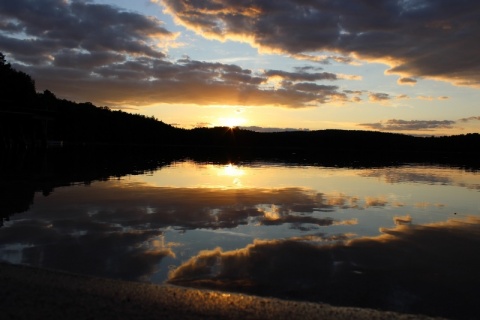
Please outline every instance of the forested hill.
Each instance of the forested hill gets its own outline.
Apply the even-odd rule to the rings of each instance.
[[[42,93],[37,93],[35,89],[35,81],[28,75],[14,69],[5,60],[4,55],[0,53],[0,135],[1,147],[14,148],[25,146],[45,146],[47,141],[63,141],[67,144],[114,143],[119,144],[133,144],[137,143],[150,144],[156,144],[163,143],[165,138],[175,131],[173,127],[153,118],[119,111],[113,111],[106,107],[97,107],[90,103],[78,103],[58,98],[51,92],[47,90]]]
[[[353,155],[357,153],[372,154],[389,152],[402,153],[424,153],[477,154],[480,149],[480,134],[472,134],[442,137],[433,137],[423,138],[399,134],[362,131],[331,130],[261,133],[235,128],[218,127],[214,128],[198,128],[190,130],[175,128],[152,117],[111,110],[107,107],[97,107],[90,103],[78,103],[58,98],[51,92],[47,90],[41,93],[36,92],[34,80],[27,74],[14,69],[5,60],[4,55],[0,53],[0,149],[43,148],[53,141],[62,142],[64,146],[94,145],[188,146],[198,149],[210,147],[223,147],[239,149],[273,150],[288,149],[293,153],[300,150],[319,155],[326,155],[334,152]]]

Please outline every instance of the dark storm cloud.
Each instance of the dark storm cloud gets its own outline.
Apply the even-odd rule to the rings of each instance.
[[[116,106],[153,104],[158,102],[169,103],[255,105],[272,105],[295,108],[308,107],[344,98],[344,94],[337,92],[338,87],[316,85],[317,80],[337,80],[337,75],[325,72],[306,72],[314,70],[307,68],[296,72],[266,71],[255,74],[250,70],[234,65],[196,61],[186,58],[171,62],[158,47],[168,48],[168,41],[174,41],[176,35],[166,30],[160,20],[107,5],[96,4],[92,1],[30,0],[0,2],[0,49],[15,68],[26,72],[33,77],[39,90],[49,89],[60,97],[78,101],[91,101],[96,104]],[[272,87],[268,82],[272,76],[281,77],[285,82]]]
[[[248,0],[234,1],[230,0],[219,2],[214,0],[202,1],[172,0],[162,0],[168,11],[183,25],[211,38],[226,39],[242,39],[264,50],[288,53],[294,55],[307,55],[311,52],[319,52],[328,51],[348,55],[369,61],[381,61],[391,66],[390,73],[401,74],[404,78],[419,77],[427,77],[441,79],[464,85],[480,85],[480,72],[478,60],[480,28],[480,2],[468,0],[432,0],[412,1],[384,0],[373,3],[369,1],[354,1],[316,0],[308,1],[288,0],[282,1]]]
[[[242,249],[224,252],[220,248],[201,252],[171,272],[169,282],[173,284],[239,291],[282,297],[292,297],[346,305],[356,305],[415,313],[415,307],[422,306],[436,310],[442,305],[451,306],[453,302],[470,307],[469,312],[477,310],[476,295],[480,281],[480,259],[476,252],[480,242],[480,220],[475,218],[424,225],[414,225],[409,217],[396,217],[397,226],[393,229],[382,229],[382,235],[375,237],[366,237],[334,242],[311,238],[279,240],[258,240]],[[459,307],[459,314],[466,311]]]
[[[382,122],[374,123],[364,123],[359,125],[370,129],[379,130],[397,131],[412,130],[426,130],[445,129],[449,129],[454,127],[455,121],[447,120],[407,120],[391,119]]]

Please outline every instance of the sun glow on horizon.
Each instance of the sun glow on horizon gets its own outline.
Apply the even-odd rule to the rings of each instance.
[[[230,117],[228,118],[219,118],[218,121],[220,126],[223,126],[232,128],[237,127],[243,125],[247,122],[246,119],[239,117]]]

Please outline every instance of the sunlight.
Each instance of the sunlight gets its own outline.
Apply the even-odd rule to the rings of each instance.
[[[231,164],[227,164],[229,165],[224,166],[222,171],[218,174],[221,175],[229,176],[233,177],[237,177],[241,176],[245,174],[244,170],[241,169],[237,166]]]
[[[239,117],[231,117],[227,118],[219,118],[219,124],[222,126],[224,126],[232,128],[245,124],[246,120],[246,119]]]

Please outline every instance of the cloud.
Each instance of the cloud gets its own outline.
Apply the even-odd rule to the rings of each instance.
[[[392,229],[382,229],[382,236],[361,238],[338,237],[339,241],[329,241],[321,237],[294,238],[283,240],[258,240],[242,249],[231,251],[219,249],[202,251],[171,272],[169,276],[169,283],[180,285],[239,291],[283,298],[303,299],[343,305],[385,309],[404,312],[449,316],[456,318],[461,315],[477,313],[476,294],[480,281],[479,274],[480,260],[475,250],[480,244],[480,220],[475,217],[425,225],[415,225],[410,217],[394,217],[397,226]],[[454,317],[450,305],[456,305]]]
[[[61,97],[77,101],[89,101],[101,105],[120,106],[149,105],[161,102],[166,104],[175,103],[205,105],[268,105],[295,108],[309,107],[337,100],[345,100],[345,94],[338,91],[338,87],[322,85],[315,82],[336,80],[339,76],[326,72],[308,72],[314,69],[298,70],[294,72],[271,70],[256,72],[231,64],[214,63],[191,60],[187,57],[175,61],[169,60],[167,56],[168,42],[174,42],[178,35],[164,28],[164,23],[156,18],[89,1],[68,1],[56,0],[34,1],[21,0],[13,2],[0,2],[0,46],[15,68],[26,72],[34,78],[38,89],[42,90],[49,89]],[[272,87],[269,83],[271,78],[281,78],[281,82]]]
[[[437,129],[449,129],[454,127],[455,121],[447,120],[407,120],[391,119],[389,120],[383,121],[376,123],[364,123],[359,125],[367,128],[376,130],[395,131],[418,130],[425,130],[429,131]]]
[[[146,17],[136,13],[123,11],[107,5],[103,5],[82,1],[70,1],[52,0],[36,1],[20,0],[13,2],[1,2],[0,7],[0,17],[3,23],[8,22],[16,26],[16,30],[8,30],[2,29],[3,36],[0,40],[1,47],[12,48],[4,45],[7,41],[23,43],[23,50],[17,54],[21,48],[14,48],[12,52],[16,58],[22,59],[22,54],[30,54],[35,51],[40,62],[49,63],[58,54],[62,54],[61,50],[67,48],[74,49],[82,57],[85,51],[94,54],[101,52],[114,52],[145,55],[158,58],[166,57],[163,53],[153,50],[150,44],[156,38],[176,36],[162,27],[162,22],[152,17]],[[23,39],[19,40],[14,37],[20,33],[24,33]]]
[[[433,101],[435,98],[431,96],[427,96],[421,95],[416,97],[418,98],[417,99],[429,101]]]
[[[207,122],[199,122],[195,124],[194,127],[197,128],[204,128],[211,127],[212,125],[211,123]]]
[[[158,103],[177,103],[230,105],[273,105],[294,108],[299,108],[328,102],[342,95],[336,86],[317,85],[313,81],[302,84],[287,82],[283,83],[277,88],[266,88],[262,86],[269,79],[262,74],[254,75],[251,70],[241,68],[237,66],[217,63],[210,63],[184,59],[173,62],[146,57],[93,67],[89,69],[80,69],[67,67],[64,59],[54,68],[47,66],[30,66],[27,71],[44,86],[75,100],[82,99],[88,99],[100,104],[122,105],[120,104],[139,105]],[[78,64],[96,64],[88,57],[77,57],[68,59],[80,60]],[[108,57],[121,59],[117,55]],[[311,86],[307,91],[306,85]]]
[[[447,96],[441,96],[437,97],[421,95],[416,97],[418,98],[416,99],[429,101],[438,100],[447,100],[450,98]]]
[[[458,121],[465,122],[476,121],[480,121],[480,116],[476,117],[477,116],[471,116],[473,117],[463,118]]]
[[[307,81],[328,80],[336,80],[338,79],[335,74],[326,72],[318,73],[297,72],[295,73],[278,70],[269,70],[264,73],[265,76],[269,77],[276,77],[280,78],[284,80],[293,81]]]
[[[346,56],[330,55],[315,55],[300,53],[296,53],[298,54],[292,54],[291,56],[296,59],[299,60],[303,60],[310,61],[326,65],[331,63],[334,62],[345,64],[351,64],[353,65],[358,64],[355,60],[354,58]]]
[[[412,78],[403,78],[403,77],[398,79],[397,83],[401,85],[415,85],[417,82],[417,80]]]
[[[369,100],[375,102],[377,102],[389,100],[391,99],[391,96],[389,94],[383,93],[369,93]]]
[[[226,1],[220,2],[213,0],[204,1],[170,0],[163,0],[162,3],[178,23],[208,38],[223,40],[237,40],[248,42],[262,51],[280,52],[305,57],[311,56],[311,52],[334,52],[340,55],[375,62],[383,62],[390,66],[388,73],[398,74],[405,78],[421,77],[445,80],[460,85],[480,85],[480,76],[478,58],[480,44],[477,40],[480,33],[479,17],[480,2],[465,0],[459,1],[449,0],[445,1],[425,0],[419,6],[410,1],[381,1],[373,7],[371,3],[366,1],[345,4],[334,0],[301,2],[290,0],[273,3],[259,0]]]
[[[358,75],[341,74],[337,74],[337,78],[340,79],[348,80],[359,81],[363,79],[363,77]]]
[[[344,90],[345,93],[351,94],[360,95],[364,93],[364,91],[360,90]]]

